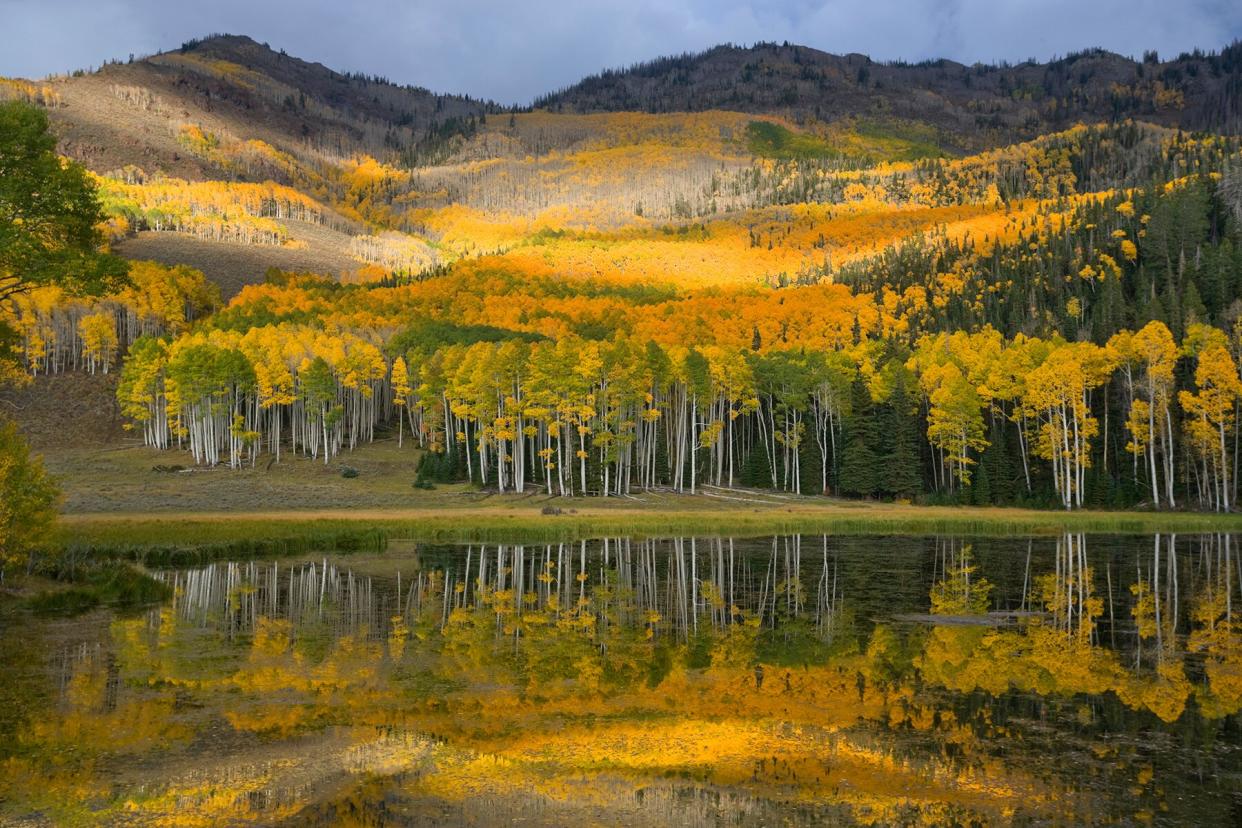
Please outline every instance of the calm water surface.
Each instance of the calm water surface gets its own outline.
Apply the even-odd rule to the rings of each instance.
[[[0,824],[459,825],[1242,824],[1242,539],[1222,536],[1070,536],[1032,539],[783,537],[759,539],[610,540],[560,545],[432,546],[394,543],[385,554],[232,562],[155,573],[175,588],[164,606],[121,617],[106,610],[67,620],[5,615],[0,646]]]

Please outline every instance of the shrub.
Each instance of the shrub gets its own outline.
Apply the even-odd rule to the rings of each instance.
[[[48,539],[56,518],[56,506],[61,493],[46,472],[39,458],[31,456],[27,445],[12,422],[0,422],[0,577],[7,567],[24,565],[33,549]]]

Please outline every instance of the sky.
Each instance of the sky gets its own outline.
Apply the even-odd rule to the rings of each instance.
[[[175,48],[185,40],[216,32],[244,34],[293,55],[344,71],[358,71],[436,90],[521,105],[603,69],[730,42],[787,41],[836,53],[859,52],[879,60],[947,58],[966,63],[1049,58],[1096,46],[1136,57],[1153,48],[1167,59],[1196,47],[1215,51],[1242,37],[1242,0],[682,0],[403,0],[4,0],[0,2],[0,75],[35,78]]]

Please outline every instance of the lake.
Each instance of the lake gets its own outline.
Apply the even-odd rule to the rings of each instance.
[[[1242,824],[1242,559],[1238,538],[1222,535],[991,538],[805,537],[614,539],[547,545],[433,545],[393,541],[385,553],[235,561],[152,572],[173,588],[167,603],[124,615],[101,609],[69,619],[7,612],[0,647],[0,821],[6,824],[231,825],[463,825]]]

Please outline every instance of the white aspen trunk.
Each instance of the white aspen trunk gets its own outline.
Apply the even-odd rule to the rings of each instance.
[[[1159,486],[1157,478],[1156,453],[1157,437],[1155,430],[1155,416],[1154,403],[1149,406],[1149,422],[1148,449],[1153,501],[1156,508],[1160,508],[1160,501]]]
[[[1165,469],[1166,499],[1171,509],[1176,509],[1174,495],[1173,435],[1171,421],[1171,413],[1167,405],[1165,411],[1166,433],[1165,456]]]

